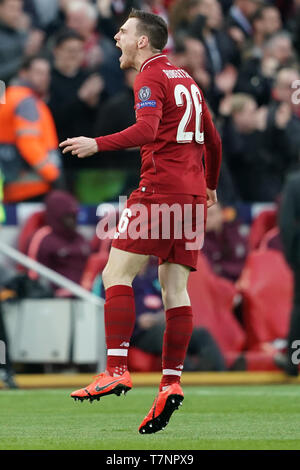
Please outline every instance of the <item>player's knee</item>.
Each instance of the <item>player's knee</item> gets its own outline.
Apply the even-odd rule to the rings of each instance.
[[[175,307],[183,305],[189,305],[190,301],[188,293],[186,288],[184,287],[179,287],[176,289],[168,287],[168,288],[163,289],[163,287],[161,291],[162,293],[162,298],[165,309],[175,308]]]
[[[169,296],[170,297],[185,295],[187,291],[186,286],[186,284],[181,280],[177,280],[175,279],[171,281],[170,280],[166,281],[162,276],[160,279],[161,290],[163,298],[164,297]]]
[[[108,265],[106,265],[102,273],[102,281],[105,289],[106,289],[110,286],[113,279],[113,277],[110,269]]]
[[[112,267],[108,264],[107,264],[102,273],[102,280],[105,290],[109,288],[110,287],[117,285],[129,285],[129,287],[132,283],[132,278],[130,274],[124,273],[116,267],[112,266]]]

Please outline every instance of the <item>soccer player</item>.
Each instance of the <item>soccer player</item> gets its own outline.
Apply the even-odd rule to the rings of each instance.
[[[82,159],[98,152],[140,146],[142,162],[140,186],[131,195],[119,223],[112,246],[108,262],[102,274],[105,291],[105,326],[107,350],[107,367],[105,372],[96,377],[90,385],[70,394],[75,399],[88,399],[93,400],[112,393],[119,395],[131,389],[132,384],[127,367],[127,354],[135,322],[135,309],[132,282],[136,275],[147,262],[150,255],[159,257],[159,277],[166,316],[166,328],[163,341],[162,374],[159,391],[149,412],[139,427],[139,433],[152,433],[165,428],[173,412],[182,402],[184,397],[180,382],[183,364],[193,327],[192,311],[187,290],[187,284],[190,271],[196,269],[199,249],[187,249],[185,236],[176,238],[173,230],[169,238],[162,237],[160,229],[159,237],[130,237],[130,229],[136,221],[136,214],[132,208],[137,204],[149,209],[156,205],[178,205],[183,209],[188,205],[193,208],[191,226],[195,228],[196,206],[204,207],[204,219],[206,214],[206,209],[217,202],[216,190],[221,162],[221,141],[213,123],[201,91],[189,74],[171,64],[162,52],[168,39],[167,25],[161,17],[139,10],[133,9],[127,20],[115,36],[116,46],[121,49],[120,64],[121,69],[133,68],[138,71],[134,86],[136,123],[123,131],[94,139],[83,137],[70,138],[60,144],[64,153],[69,152]],[[143,230],[150,233],[155,222],[150,218],[149,227]]]

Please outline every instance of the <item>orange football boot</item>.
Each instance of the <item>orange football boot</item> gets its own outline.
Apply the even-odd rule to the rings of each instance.
[[[143,434],[147,434],[154,433],[161,430],[165,428],[168,423],[170,418],[174,411],[178,409],[178,407],[182,405],[182,402],[184,398],[184,395],[180,385],[178,383],[174,383],[169,386],[163,391],[159,392],[148,414],[144,419],[139,428],[139,433]]]
[[[91,384],[84,388],[75,391],[71,393],[71,397],[77,400],[83,401],[85,399],[91,402],[95,399],[99,401],[101,397],[111,394],[121,395],[121,393],[126,394],[132,387],[132,383],[129,372],[127,370],[125,373],[118,377],[111,376],[105,372],[95,376],[96,381],[95,379]]]

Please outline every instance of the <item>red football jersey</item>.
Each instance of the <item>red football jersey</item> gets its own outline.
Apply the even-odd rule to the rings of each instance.
[[[219,175],[221,160],[221,143],[219,135],[215,128],[201,91],[196,83],[187,72],[172,65],[165,54],[160,54],[152,57],[144,62],[134,84],[135,107],[137,124],[120,133],[102,137],[96,139],[100,150],[109,150],[140,145],[142,162],[140,187],[147,191],[159,193],[202,195],[206,195],[206,185],[211,189],[216,189]],[[154,138],[147,138],[147,133],[152,132],[151,123],[155,133]],[[203,164],[203,156],[205,160],[205,174]]]

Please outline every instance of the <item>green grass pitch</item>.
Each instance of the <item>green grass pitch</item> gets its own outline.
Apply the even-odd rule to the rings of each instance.
[[[76,449],[135,450],[146,449],[150,450],[253,449],[300,449],[300,412],[299,385],[290,385],[270,386],[186,386],[183,406],[175,412],[165,430],[152,435],[139,435],[138,426],[151,407],[157,389],[152,387],[138,387],[129,392],[126,397],[106,396],[98,402],[74,402],[69,396],[70,390],[63,389],[0,391],[0,449]]]

